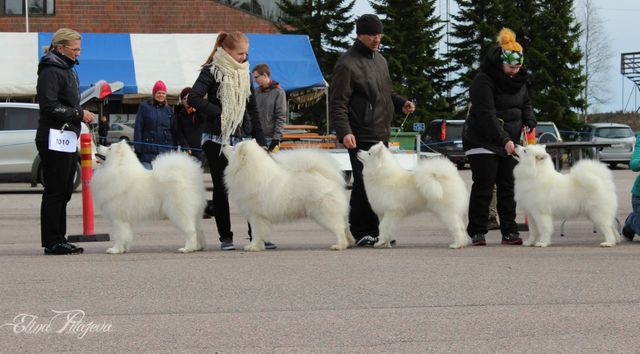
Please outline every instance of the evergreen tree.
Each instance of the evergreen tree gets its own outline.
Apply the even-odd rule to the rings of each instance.
[[[459,13],[451,16],[455,21],[451,26],[452,30],[450,35],[453,39],[449,43],[450,50],[448,56],[452,69],[457,73],[451,84],[456,86],[457,93],[454,97],[455,103],[460,106],[466,106],[468,99],[468,89],[488,51],[495,44],[497,34],[502,27],[500,18],[501,14],[501,1],[491,0],[455,0],[459,8]]]
[[[348,37],[354,28],[354,21],[350,14],[356,0],[279,0],[278,5],[282,13],[279,21],[276,25],[281,33],[288,34],[304,34],[309,36],[311,45],[320,67],[326,81],[331,83],[331,76],[338,57],[353,43]],[[322,132],[326,127],[326,107],[323,99],[315,104],[300,111],[302,118],[297,123],[317,125]]]
[[[301,1],[287,0],[280,0],[278,5],[282,13],[278,26],[280,32],[286,34],[305,34],[309,36],[311,44],[322,71],[328,82],[338,57],[352,45],[348,37],[354,28],[354,21],[350,15],[356,0],[305,0]]]
[[[380,16],[384,26],[384,36],[382,42],[381,52],[388,62],[391,79],[395,92],[409,99],[414,99],[417,107],[416,113],[405,124],[405,128],[413,122],[417,121],[426,122],[437,117],[442,118],[451,110],[447,107],[446,95],[449,90],[446,81],[447,60],[438,56],[438,44],[442,37],[442,25],[438,17],[434,15],[435,9],[435,0],[420,0],[409,2],[398,0],[379,0],[371,3],[376,13]],[[404,117],[396,117],[395,125],[399,125]]]
[[[530,68],[532,73],[529,88],[530,95],[538,121],[553,121],[562,127],[567,128],[579,125],[576,114],[572,109],[580,110],[584,108],[584,101],[581,95],[585,81],[581,65],[582,54],[579,45],[580,27],[573,14],[573,0],[538,0],[538,6],[539,10],[535,17],[536,26],[532,35]]]

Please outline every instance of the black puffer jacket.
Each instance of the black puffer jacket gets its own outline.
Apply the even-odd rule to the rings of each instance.
[[[332,82],[330,88],[330,102],[329,113],[338,138],[341,142],[346,134],[354,134],[358,141],[370,142],[389,141],[390,127],[394,112],[401,113],[403,105],[407,100],[393,92],[386,59],[379,52],[373,52],[357,39],[353,46],[338,59],[334,69]]]
[[[49,129],[61,129],[64,124],[68,124],[68,130],[73,130],[79,137],[83,112],[80,103],[79,80],[72,67],[77,63],[52,50],[41,58],[38,68],[37,97],[40,107],[39,112],[40,116],[39,123],[36,135],[36,141],[48,141]]]
[[[210,70],[212,65],[205,65],[202,69],[188,96],[188,104],[196,109],[204,117],[204,121],[202,125],[202,132],[215,135],[221,135],[221,118],[222,108],[221,103],[217,96],[217,92],[220,85],[214,78]],[[232,135],[236,137],[247,137],[252,136],[262,146],[266,146],[266,141],[261,127],[260,118],[256,102],[253,86],[250,82],[251,94],[247,103],[244,118],[242,123]]]
[[[500,57],[500,47],[496,47],[490,50],[470,88],[471,109],[465,123],[463,138],[463,146],[465,151],[475,148],[484,148],[501,155],[506,155],[504,147],[509,140],[519,144],[523,125],[534,128],[537,123],[529,100],[527,87],[528,74],[523,67],[515,76],[510,77],[503,72]]]

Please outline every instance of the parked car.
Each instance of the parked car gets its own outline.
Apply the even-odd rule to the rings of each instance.
[[[122,123],[116,122],[118,123],[111,123],[109,127],[109,131],[107,135],[107,142],[117,142],[122,140],[129,141],[134,141],[134,128],[128,124]]]
[[[30,182],[34,188],[39,182],[43,186],[46,182],[42,175],[42,170],[40,166],[40,160],[35,143],[35,138],[39,117],[39,105],[31,103],[0,102],[0,150],[0,182]],[[78,162],[74,179],[74,191],[81,183],[81,175],[80,154],[78,153]],[[82,133],[89,133],[88,127],[82,123]],[[95,146],[92,141],[92,151],[95,152]],[[78,138],[78,152],[80,151],[80,142]]]
[[[448,158],[460,168],[464,167],[467,161],[462,145],[462,131],[465,120],[451,120],[435,119],[430,122],[424,134],[421,149],[423,151],[431,151],[440,153]]]
[[[584,141],[588,141],[600,143],[612,143],[611,147],[606,147],[598,152],[600,161],[607,163],[613,168],[619,163],[623,163],[628,164],[632,157],[636,138],[634,133],[630,126],[624,124],[614,123],[591,123],[581,132],[579,140]],[[594,147],[591,151],[592,156],[596,156],[596,150]]]
[[[535,129],[536,131],[536,142],[540,144],[552,143],[557,142],[562,142],[563,140],[559,131],[557,127],[554,122],[548,121],[539,121]],[[549,153],[553,160],[554,166],[557,166],[558,170],[561,170],[563,165],[563,160],[561,150],[554,149],[549,151]]]

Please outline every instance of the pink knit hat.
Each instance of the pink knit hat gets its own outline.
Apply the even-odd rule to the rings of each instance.
[[[161,80],[158,80],[154,85],[152,91],[153,95],[154,94],[158,91],[162,91],[167,92],[167,87],[165,83]]]

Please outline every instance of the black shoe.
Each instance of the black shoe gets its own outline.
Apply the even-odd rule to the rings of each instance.
[[[376,237],[371,236],[367,235],[368,236],[364,236],[358,240],[357,239],[356,245],[359,247],[373,247],[374,245],[378,240],[378,238]]]
[[[477,246],[485,246],[486,244],[485,235],[483,234],[475,234],[471,236],[472,241],[472,245]]]
[[[83,253],[83,248],[74,245],[70,243],[58,243],[51,247],[44,247],[44,255],[62,255],[75,254],[79,254]]]
[[[633,229],[627,225],[625,225],[622,229],[622,233],[624,237],[627,241],[632,241],[635,235],[635,233]]]
[[[522,245],[523,241],[519,236],[519,234],[515,233],[511,233],[507,235],[503,235],[502,240],[502,244],[505,245]]]

